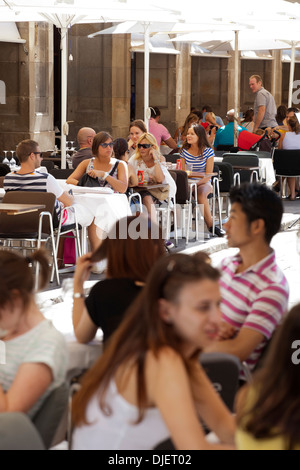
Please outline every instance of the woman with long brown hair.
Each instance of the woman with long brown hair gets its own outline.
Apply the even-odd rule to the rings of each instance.
[[[93,253],[88,253],[77,260],[76,269],[74,276],[74,288],[73,321],[75,336],[80,343],[87,343],[94,338],[99,327],[103,332],[104,343],[121,322],[126,310],[141,290],[146,280],[148,274],[154,262],[165,254],[164,243],[160,235],[160,230],[156,227],[156,237],[152,234],[154,228],[145,216],[130,216],[117,222],[99,248]],[[106,279],[100,281],[94,285],[88,296],[85,300],[83,294],[84,288],[84,281],[88,279],[93,263],[106,260],[107,264],[106,273]]]
[[[186,141],[183,146],[181,153],[182,170],[187,169],[188,165],[192,166],[192,172],[213,173],[214,159],[215,154],[208,141],[206,133],[202,125],[196,124],[192,124],[188,131]],[[204,219],[209,231],[212,232],[212,227],[213,223],[208,198],[212,193],[211,176],[200,178],[197,181],[197,192],[198,202],[204,206]],[[215,229],[215,234],[220,237],[224,236],[225,232],[216,226]]]
[[[147,129],[145,124],[143,120],[139,119],[136,119],[130,123],[129,130],[129,138],[128,142],[129,156],[130,157],[134,154],[137,149],[137,143],[139,139],[142,134],[147,132]]]
[[[0,254],[0,339],[5,345],[5,357],[0,357],[0,413],[7,412],[25,412],[32,418],[40,408],[51,391],[58,387],[65,381],[67,364],[67,350],[64,338],[42,314],[35,300],[34,289],[35,283],[32,271],[31,264],[38,262],[40,266],[40,289],[44,288],[48,284],[49,274],[49,266],[47,258],[42,250],[35,251],[30,257],[25,258],[14,252],[2,250]]]
[[[184,142],[186,138],[187,132],[192,123],[199,123],[199,117],[195,114],[191,112],[186,118],[184,125],[178,128],[177,129],[173,137],[176,142],[180,136],[181,137],[180,141]]]
[[[216,339],[220,314],[219,272],[209,264],[207,255],[199,253],[193,256],[181,254],[168,255],[160,258],[151,271],[144,288],[128,311],[120,326],[111,338],[102,356],[83,378],[81,390],[74,396],[73,417],[75,429],[73,436],[73,449],[151,449],[170,435],[177,449],[217,449],[233,448],[233,439],[235,427],[233,418],[214,389],[200,365],[198,357],[201,350]],[[207,443],[199,418],[225,443],[216,445]]]

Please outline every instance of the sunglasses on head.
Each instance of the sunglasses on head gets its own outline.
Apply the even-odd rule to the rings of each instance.
[[[148,149],[153,146],[150,144],[143,144],[139,143],[138,146],[138,148]]]
[[[111,147],[112,148],[114,144],[115,143],[111,142],[109,143],[101,143],[100,146],[105,149],[108,147]]]

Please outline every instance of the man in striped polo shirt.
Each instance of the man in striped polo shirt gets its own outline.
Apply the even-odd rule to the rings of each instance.
[[[50,174],[37,171],[41,164],[41,151],[37,142],[33,140],[27,139],[19,143],[17,147],[16,153],[21,165],[20,170],[9,173],[5,177],[3,186],[5,191],[28,191],[49,192],[54,193],[57,199],[55,207],[58,217],[63,209],[63,216],[62,224],[73,224],[75,220],[74,215],[74,211],[69,209],[74,205],[74,198],[68,193],[63,191],[56,179]],[[93,219],[93,215],[85,208],[79,204],[75,204],[78,224],[85,226],[89,226]]]
[[[246,361],[250,369],[253,370],[264,348],[287,310],[289,293],[288,283],[283,273],[276,264],[274,251],[270,246],[271,239],[280,229],[283,210],[282,202],[274,192],[263,185],[245,183],[240,186],[232,188],[230,194],[231,209],[229,221],[224,225],[227,235],[229,247],[239,247],[239,253],[235,256],[224,259],[221,264],[221,276],[220,285],[222,300],[221,304],[222,320],[219,335],[219,340],[212,346],[211,351],[217,351],[229,353],[239,357],[241,361]]]

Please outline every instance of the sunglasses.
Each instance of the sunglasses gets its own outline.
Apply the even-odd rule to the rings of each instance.
[[[30,152],[33,153],[35,155],[40,155],[41,158],[43,158],[43,156],[42,152]],[[31,155],[30,153],[29,156]]]
[[[153,146],[150,144],[143,144],[139,143],[138,146],[139,150],[141,148],[146,149],[148,149]]]
[[[111,147],[112,148],[114,144],[115,143],[111,142],[109,143],[101,143],[100,146],[105,149],[108,147]]]

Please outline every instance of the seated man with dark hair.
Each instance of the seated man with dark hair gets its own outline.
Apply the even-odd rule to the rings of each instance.
[[[68,193],[63,190],[55,178],[50,174],[39,171],[42,159],[41,152],[38,142],[28,139],[20,142],[17,147],[16,152],[21,166],[19,170],[8,173],[5,177],[4,182],[4,189],[6,192],[11,191],[33,191],[50,192],[56,195],[56,202],[55,209],[59,218],[62,212],[62,225],[66,225],[73,224],[75,220],[74,211],[70,208],[76,206],[76,214],[78,223],[83,226],[89,226],[93,220],[93,216],[88,209],[80,204],[74,204],[74,198]]]
[[[219,340],[211,347],[210,351],[226,352],[237,356],[242,361],[246,361],[250,369],[253,370],[263,350],[286,311],[288,306],[289,288],[286,278],[276,263],[274,250],[270,246],[272,238],[280,229],[283,208],[281,199],[270,189],[263,185],[245,183],[238,187],[233,187],[230,192],[231,211],[229,220],[224,226],[227,235],[229,247],[239,247],[239,253],[235,256],[224,259],[221,264],[221,277],[220,284],[222,300],[221,309],[223,320],[219,335]]]
[[[9,166],[5,163],[0,163],[0,176],[4,176],[10,172],[11,171]]]

